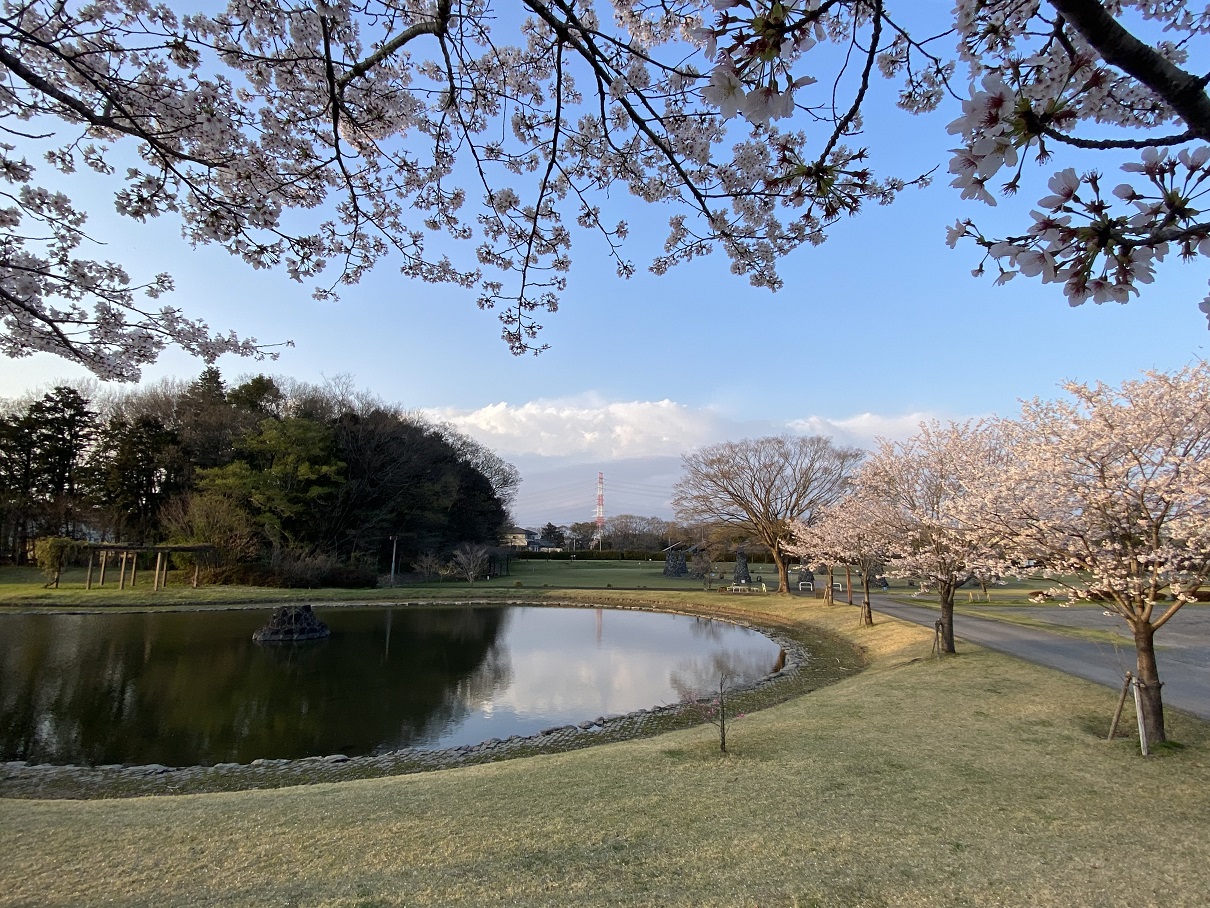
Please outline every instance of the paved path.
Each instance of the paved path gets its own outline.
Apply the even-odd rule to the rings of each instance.
[[[1102,629],[1119,635],[1121,645],[1099,642],[967,614],[955,614],[954,629],[955,637],[1120,690],[1126,670],[1135,670],[1134,644],[1122,619],[1104,615],[1101,609],[1083,607],[1067,609],[1031,607],[1027,612],[1037,619],[1070,626]],[[1187,606],[1157,633],[1157,657],[1165,705],[1183,710],[1210,720],[1210,608]],[[877,594],[871,598],[874,611],[932,627],[939,616],[939,609],[898,603]],[[1013,611],[1009,608],[989,609],[989,613]]]

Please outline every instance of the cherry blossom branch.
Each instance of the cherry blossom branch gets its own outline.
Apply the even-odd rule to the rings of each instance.
[[[1086,139],[1064,133],[1050,126],[1040,126],[1039,133],[1058,142],[1074,147],[1089,150],[1110,150],[1114,149],[1139,150],[1150,147],[1176,146],[1185,144],[1198,137],[1194,132],[1190,131],[1168,136],[1149,136],[1143,139]]]
[[[1205,80],[1182,70],[1130,33],[1097,0],[1047,0],[1107,61],[1137,79],[1166,101],[1196,136],[1204,140],[1210,140],[1210,99],[1205,90]]]
[[[372,54],[350,67],[337,81],[337,85],[341,91],[350,83],[366,74],[386,60],[392,57],[412,41],[424,35],[432,35],[441,39],[447,35],[449,22],[452,14],[452,0],[437,0],[435,14],[432,18],[416,23],[389,41],[385,42]]]
[[[107,106],[122,115],[122,119],[106,114],[99,115],[81,101],[68,94],[24,65],[19,58],[10,53],[0,43],[0,63],[32,87],[61,104],[92,126],[121,132],[146,141],[167,157],[208,166],[217,166],[212,162],[190,155],[163,143],[156,135],[139,127],[135,116],[118,101],[106,93],[103,87],[89,79],[93,86],[106,100]],[[73,61],[60,55],[55,47],[37,41],[33,37],[22,34],[23,38],[49,52],[57,54],[68,65]],[[76,70],[78,76],[88,79],[87,73]]]
[[[882,20],[882,0],[874,0],[872,15],[872,33],[864,67],[861,72],[859,86],[849,109],[836,125],[831,136],[817,160],[817,166],[822,167],[839,140],[846,132],[860,111],[869,87],[869,77],[874,68],[881,34]]]
[[[554,17],[539,0],[524,0],[525,5],[537,14],[554,30],[556,34],[584,59],[607,87],[612,86],[614,78],[601,64],[602,55],[594,45],[591,37],[583,28],[571,8],[561,0],[553,0],[553,5],[559,8],[566,18],[564,22]],[[646,119],[637,112],[627,97],[623,96],[617,101],[628,114],[632,122],[662,154],[705,216],[710,217],[709,207],[694,181],[689,177],[677,155],[650,126]],[[574,23],[576,34],[571,31]]]

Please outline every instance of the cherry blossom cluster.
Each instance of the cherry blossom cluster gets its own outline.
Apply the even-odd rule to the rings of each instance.
[[[952,649],[954,587],[969,575],[983,582],[1006,575],[1048,578],[1055,588],[1030,596],[1038,604],[1065,593],[1073,601],[1092,601],[1124,619],[1135,640],[1143,713],[1151,740],[1164,740],[1161,687],[1153,635],[1210,584],[1210,363],[1202,361],[1173,373],[1150,372],[1119,386],[1067,383],[1065,399],[1025,402],[1018,417],[963,424],[922,424],[917,435],[903,443],[883,442],[855,475],[850,495],[818,520],[792,523],[795,539],[786,548],[802,556],[857,565],[876,558],[885,562],[888,573],[921,579],[940,595],[943,646]]]
[[[689,32],[712,65],[699,96],[725,120],[741,116],[772,151],[753,175],[760,179],[744,188],[728,187],[747,207],[740,225],[728,225],[722,244],[732,257],[734,272],[748,274],[755,285],[780,287],[767,256],[781,256],[801,243],[820,244],[829,228],[840,217],[855,215],[866,201],[887,205],[907,185],[927,185],[928,176],[878,178],[867,162],[867,149],[851,147],[851,139],[860,132],[861,113],[872,72],[877,69],[888,77],[903,75],[905,82],[900,105],[918,112],[934,108],[952,65],[936,58],[893,20],[883,3],[863,0],[711,0],[715,16]],[[829,92],[812,95],[807,90],[820,80],[810,69],[813,55],[827,45],[845,47],[858,64],[848,79],[843,72],[829,79]],[[750,230],[755,223],[762,224],[767,237],[782,240],[759,245],[762,265],[746,264],[748,249],[735,249],[729,239],[736,227]],[[765,214],[777,207],[800,211],[788,225]],[[774,122],[792,118],[811,129],[780,132]],[[687,255],[700,254],[707,238],[692,237]],[[758,219],[752,215],[766,203]]]
[[[65,195],[30,184],[32,169],[24,159],[14,158],[12,144],[0,144],[0,184],[17,185],[16,191],[0,190],[0,198],[8,203],[0,212],[0,352],[15,359],[41,351],[56,353],[83,364],[101,378],[118,381],[137,380],[141,366],[153,362],[170,341],[210,363],[225,352],[258,358],[276,358],[277,353],[236,335],[212,333],[204,322],[188,319],[173,307],[145,308],[136,301],[139,293],[154,301],[174,287],[170,274],[159,274],[147,283],[134,287],[121,265],[76,257],[76,251],[84,240],[85,217]]]
[[[1023,234],[997,239],[984,236],[970,220],[962,219],[949,231],[949,244],[968,237],[985,249],[985,260],[974,273],[982,274],[988,258],[996,261],[999,283],[1020,275],[1063,284],[1069,303],[1127,301],[1154,278],[1155,265],[1175,250],[1185,259],[1201,254],[1210,226],[1199,214],[1210,134],[1210,106],[1203,79],[1184,70],[1196,37],[1206,33],[1207,11],[1190,9],[1185,1],[1124,0],[1109,7],[1083,0],[1020,3],[1003,0],[962,0],[955,9],[962,57],[971,67],[972,85],[959,117],[948,128],[962,140],[948,167],[963,197],[995,205],[997,193],[1012,195],[1020,190],[1026,160],[1046,161],[1057,146],[1138,156],[1119,166],[1135,180],[1115,186],[1107,198],[1099,171],[1067,168],[1054,174],[1032,213],[1033,223]],[[1151,45],[1126,32],[1123,22],[1146,36],[1148,22],[1158,23]]]
[[[791,57],[842,25],[823,3],[776,4],[745,19],[699,0],[676,3],[614,2],[603,15],[590,0],[525,0],[522,16],[500,17],[490,0],[332,0],[319,5],[233,0],[218,13],[186,15],[136,0],[104,0],[81,7],[36,0],[4,4],[0,23],[0,117],[26,162],[27,120],[53,130],[35,152],[66,178],[85,170],[111,183],[116,211],[137,221],[173,216],[189,243],[219,245],[257,268],[280,268],[328,299],[390,257],[407,277],[477,289],[479,306],[499,311],[504,339],[515,353],[539,349],[537,313],[554,311],[567,284],[575,230],[596,232],[623,277],[637,267],[622,251],[628,228],[602,215],[598,200],[616,186],[644,200],[673,206],[668,241],[651,266],[658,272],[719,247],[731,258],[733,270],[759,286],[778,288],[777,260],[801,244],[820,242],[828,225],[869,199],[888,201],[906,182],[873,178],[862,153],[836,141],[854,129],[858,113],[838,118],[820,154],[802,132],[777,133],[771,122],[797,112],[791,94],[812,80],[785,78]],[[734,131],[702,94],[713,97],[723,83],[685,61],[684,42],[702,34],[705,17],[721,15],[732,37],[731,59],[755,85],[743,89],[750,136],[725,150]],[[109,322],[108,337],[130,331],[128,378],[155,352],[134,324],[165,340],[197,345],[178,315],[138,313],[119,295],[104,299],[81,284],[75,320],[88,309],[125,311],[133,322]],[[52,320],[66,312],[53,301],[62,282],[42,281],[37,302]],[[59,352],[97,364],[78,336],[74,348],[59,338]],[[13,349],[52,349],[24,333],[11,336]],[[26,164],[16,182],[35,192],[33,166]],[[763,51],[740,33],[756,27]],[[230,352],[259,350],[224,339]]]
[[[52,349],[110,376],[130,377],[168,341],[202,352],[264,353],[264,347],[207,330],[172,310],[139,310],[122,266],[77,257],[92,241],[83,233],[83,214],[66,193],[79,177],[108,185],[117,213],[140,221],[171,217],[189,243],[220,246],[256,268],[278,268],[327,299],[388,260],[407,277],[462,286],[500,317],[502,338],[515,353],[540,350],[538,316],[556,309],[568,285],[573,245],[588,233],[624,277],[638,267],[624,252],[628,228],[602,210],[602,200],[619,191],[668,208],[669,232],[649,266],[658,273],[719,248],[753,285],[779,289],[778,261],[801,245],[822,243],[831,225],[928,178],[878,175],[858,140],[874,77],[899,80],[899,106],[916,113],[933,110],[952,87],[956,62],[935,37],[921,38],[881,0],[525,0],[516,9],[484,0],[329,0],[316,4],[231,0],[220,11],[192,14],[138,0],[101,0],[83,5],[46,0],[0,0],[0,125],[4,133],[5,234],[0,269],[6,351]],[[1205,10],[1179,0],[957,0],[957,59],[971,66],[971,91],[950,131],[959,138],[950,171],[963,196],[987,202],[1019,188],[1026,159],[1044,159],[1056,145],[1137,155],[1127,186],[1104,198],[1096,172],[1061,171],[1027,231],[999,240],[963,221],[950,236],[974,238],[999,265],[1001,280],[1018,273],[1064,283],[1070,299],[1128,299],[1168,252],[1199,256],[1207,233],[1197,213],[1210,134],[1210,100],[1199,77],[1186,71],[1210,20]],[[1147,41],[1122,40],[1123,21]],[[169,284],[154,278],[140,286],[161,293]]]
[[[718,12],[713,26],[702,26],[692,34],[702,44],[706,56],[717,64],[711,73],[709,82],[702,91],[702,99],[717,106],[726,120],[740,113],[751,123],[765,125],[772,120],[793,116],[795,90],[816,81],[810,75],[793,78],[790,68],[796,58],[825,36],[819,0],[762,3],[749,0],[713,0],[712,6]]]
[[[1139,623],[1158,628],[1210,578],[1210,387],[1210,364],[1202,362],[1173,373],[1152,373],[1118,387],[1068,383],[1066,400],[1027,402],[1019,418],[1001,422],[1008,456],[1002,476],[971,499],[971,519],[1000,540],[1007,556],[1044,565],[1073,598],[1094,598],[1118,612],[1132,627]]]
[[[852,498],[855,513],[860,514],[864,532],[842,521],[825,527],[831,539],[852,549],[859,533],[863,547],[882,558],[890,575],[916,578],[950,595],[964,576],[977,571],[990,572],[996,552],[982,535],[974,531],[965,518],[967,497],[980,481],[996,473],[1001,458],[995,436],[981,423],[946,424],[922,423],[916,436],[901,443],[882,441],[855,477]]]
[[[1086,301],[1126,303],[1139,285],[1153,282],[1156,264],[1173,252],[1186,260],[1210,252],[1210,225],[1200,216],[1210,177],[1210,147],[1202,146],[1194,150],[1143,149],[1140,160],[1122,165],[1123,172],[1138,174],[1136,183],[1119,183],[1107,198],[1099,173],[1078,174],[1072,167],[1056,173],[1049,181],[1050,194],[1040,199],[1032,215],[1034,223],[1024,235],[993,241],[981,235],[970,220],[960,220],[949,230],[947,242],[953,247],[962,237],[972,238],[986,249],[986,258],[995,259],[999,271],[998,282],[1004,282],[1019,274],[1049,282],[1062,282],[1072,306]],[[1210,300],[1201,306],[1210,316]]]
[[[942,583],[964,573],[995,575],[1043,570],[1061,582],[1070,597],[1105,601],[1130,623],[1149,622],[1158,627],[1210,579],[1210,363],[1202,361],[1173,373],[1149,372],[1120,386],[1066,383],[1064,399],[1027,401],[1017,417],[962,424],[923,423],[917,435],[903,443],[883,442],[856,474],[850,496],[816,526],[796,526],[796,543],[803,553],[854,559],[859,549],[880,550],[893,571]]]
[[[948,131],[961,139],[948,167],[963,198],[995,205],[998,195],[1015,195],[1022,187],[1026,161],[1046,162],[1057,147],[1138,155],[1121,169],[1143,177],[1113,190],[1120,207],[1101,195],[1097,170],[1077,175],[1074,167],[1056,172],[1025,233],[1001,238],[986,236],[965,218],[949,233],[951,246],[964,236],[985,247],[985,257],[996,262],[1001,283],[1019,274],[1062,283],[1070,303],[1126,301],[1152,279],[1155,267],[1177,243],[1183,256],[1198,255],[1206,230],[1197,206],[1210,127],[1210,99],[1200,74],[1186,68],[1210,22],[1210,11],[1184,0],[1125,0],[1107,5],[1091,0],[959,0],[954,9],[958,60],[969,65],[970,89]],[[833,95],[843,83],[843,71],[810,69],[812,50],[830,42],[851,41],[850,59],[864,50],[884,76],[903,80],[899,105],[912,112],[932,111],[951,88],[955,67],[936,39],[918,40],[879,1],[770,3],[754,0],[715,0],[716,20],[692,33],[714,65],[701,96],[728,118],[739,114],[758,125],[799,112],[834,126],[835,132],[813,165],[823,172],[839,136],[855,128],[871,66],[862,69],[854,108],[817,108],[799,91],[826,70]],[[1155,154],[1171,149],[1170,166],[1184,169],[1157,179]],[[1055,206],[1055,196],[1066,196],[1064,206]],[[1210,296],[1202,307],[1210,315]]]
[[[876,575],[881,575],[894,557],[896,549],[879,530],[875,515],[879,512],[878,503],[865,502],[859,489],[854,489],[842,499],[827,508],[811,522],[793,518],[789,524],[790,542],[784,546],[787,553],[801,559],[804,564],[823,562],[830,570],[839,564],[847,567],[851,599],[853,572],[860,579],[863,595],[861,624],[872,624],[872,615],[869,609],[870,581]],[[832,601],[833,593],[830,582],[825,589],[825,600]]]

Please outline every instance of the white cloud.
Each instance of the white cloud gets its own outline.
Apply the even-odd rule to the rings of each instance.
[[[595,461],[680,454],[689,449],[727,437],[725,420],[712,410],[691,408],[669,400],[655,401],[607,402],[589,398],[535,400],[517,406],[499,402],[473,411],[445,409],[427,410],[428,415],[450,423],[505,456],[522,454]]]
[[[897,416],[864,413],[838,419],[831,419],[815,416],[792,420],[786,424],[786,429],[794,433],[827,435],[839,442],[860,447],[871,447],[876,438],[883,438],[895,441],[902,441],[915,434],[921,422],[944,418],[935,413],[916,412]]]
[[[731,439],[782,433],[827,435],[842,443],[868,448],[878,436],[900,441],[913,434],[921,421],[940,417],[927,411],[894,416],[866,413],[840,418],[811,415],[783,420],[740,421],[711,408],[691,407],[671,400],[611,402],[589,397],[537,400],[518,405],[499,402],[476,410],[434,409],[426,411],[431,417],[449,422],[507,458],[522,455],[557,458],[568,463],[598,463],[625,459],[676,456],[702,446]]]
[[[474,410],[427,409],[428,416],[450,423],[517,465],[524,480],[514,506],[514,518],[523,525],[539,526],[546,522],[565,523],[592,519],[597,471],[605,473],[606,511],[608,515],[623,513],[671,517],[671,491],[681,472],[680,456],[692,450],[722,441],[782,433],[827,435],[843,444],[871,448],[876,437],[902,440],[914,434],[920,422],[942,416],[924,411],[895,416],[866,413],[840,418],[811,415],[779,421],[736,419],[713,407],[693,407],[673,401],[607,401],[591,396],[536,400],[517,405],[500,402]]]

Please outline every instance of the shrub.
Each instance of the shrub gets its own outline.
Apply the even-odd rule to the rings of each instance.
[[[41,572],[47,579],[46,587],[58,587],[60,575],[65,560],[73,555],[78,543],[69,537],[50,536],[36,538],[34,546],[35,560]]]
[[[316,588],[327,587],[350,588],[374,588],[377,584],[377,574],[370,566],[354,563],[343,563],[330,556],[318,554],[303,554],[295,551],[278,549],[268,562],[228,564],[204,569],[200,576],[204,583],[216,585],[243,585],[282,588]]]

